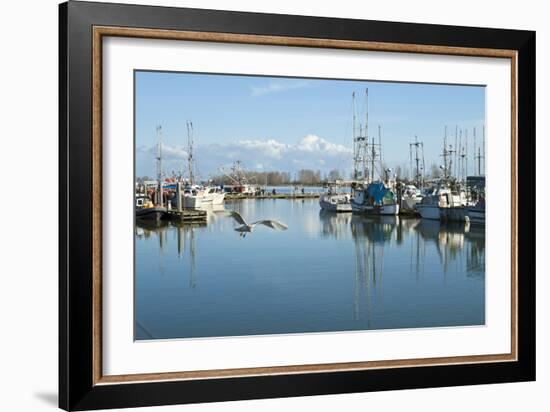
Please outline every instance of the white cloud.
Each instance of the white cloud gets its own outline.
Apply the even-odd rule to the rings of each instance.
[[[242,140],[224,143],[215,143],[197,146],[195,156],[197,169],[203,178],[219,173],[219,168],[230,164],[236,160],[241,160],[246,168],[269,171],[268,170],[292,172],[305,168],[327,172],[333,169],[346,170],[352,168],[352,149],[340,144],[336,144],[316,135],[309,134],[292,144],[283,143],[274,138]],[[187,158],[187,153],[184,148],[174,147],[164,145],[163,149],[165,170],[181,170]],[[147,159],[143,166],[153,171],[156,146],[146,149],[138,148],[138,152],[145,153]],[[138,170],[138,173],[146,174]]]
[[[281,92],[289,90],[292,90],[304,88],[310,86],[310,82],[306,81],[285,82],[279,81],[271,81],[265,85],[261,86],[251,86],[251,96],[256,97],[268,94]]]
[[[187,159],[188,153],[184,148],[176,146],[171,146],[166,144],[162,144],[162,153],[163,159],[172,160],[176,160]],[[156,156],[158,150],[157,145],[155,145],[148,148],[142,146],[137,148],[137,152],[147,154],[152,156]]]
[[[280,159],[284,153],[288,150],[289,146],[283,143],[281,143],[273,139],[267,140],[244,140],[236,142],[236,146],[246,150],[256,151],[260,154],[262,154],[268,157],[276,159]]]
[[[334,144],[318,136],[310,134],[306,136],[296,145],[296,149],[302,151],[322,153],[333,155],[347,154],[351,153],[351,149],[339,144]]]

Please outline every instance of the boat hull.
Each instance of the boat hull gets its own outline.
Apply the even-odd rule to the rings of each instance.
[[[352,201],[351,204],[353,213],[372,215],[395,216],[399,214],[399,204],[381,205],[374,205],[376,206],[368,205],[364,205],[358,204]]]
[[[484,225],[485,223],[485,211],[484,209],[474,208],[468,208],[467,211],[467,215],[471,224],[475,224]]]
[[[196,208],[200,208],[202,205],[202,197],[188,195],[190,196],[183,196],[183,207],[185,208],[189,208],[193,209]]]
[[[136,218],[141,220],[160,221],[164,217],[167,212],[167,209],[163,207],[152,207],[148,208],[136,209]]]
[[[352,207],[347,197],[332,197],[328,195],[322,195],[319,200],[319,204],[322,210],[333,212],[352,212]]]
[[[416,209],[422,218],[427,219],[444,221],[449,222],[464,222],[468,220],[468,216],[467,209],[463,207],[441,207],[434,205],[429,205],[417,204]]]
[[[440,208],[440,219],[447,222],[464,222],[468,220],[467,213],[467,209],[464,207],[447,207],[445,208]]]
[[[202,204],[219,205],[223,204],[224,203],[225,193],[208,193],[210,194],[205,194],[202,199]]]
[[[423,219],[440,220],[440,213],[439,206],[435,205],[429,205],[417,204],[416,206],[416,210],[420,215]]]
[[[401,202],[401,206],[400,208],[402,212],[413,213],[411,212],[416,212],[416,206],[420,203],[422,199],[419,197],[403,197]]]

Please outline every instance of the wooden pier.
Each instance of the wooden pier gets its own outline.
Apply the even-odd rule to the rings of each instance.
[[[181,211],[173,210],[167,211],[166,216],[168,219],[179,222],[187,222],[191,223],[196,222],[205,222],[207,219],[207,210],[189,209],[182,209]]]
[[[317,199],[320,197],[320,193],[307,193],[301,194],[303,193],[289,194],[275,194],[267,193],[263,195],[254,195],[232,194],[227,193],[224,200],[233,200],[256,199],[289,199],[293,200],[300,199]]]

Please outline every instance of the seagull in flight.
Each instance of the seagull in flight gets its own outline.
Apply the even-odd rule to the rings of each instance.
[[[240,237],[245,237],[247,233],[251,233],[256,225],[263,225],[276,230],[287,230],[288,226],[278,221],[272,220],[261,220],[248,224],[244,219],[237,211],[231,211],[227,213],[236,220],[241,226],[236,227],[235,230],[240,233]]]

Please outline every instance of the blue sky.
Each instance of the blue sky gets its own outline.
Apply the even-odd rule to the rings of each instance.
[[[202,179],[219,173],[219,167],[229,165],[235,160],[241,160],[247,169],[259,171],[275,170],[294,172],[302,168],[320,169],[324,173],[336,168],[349,173],[352,169],[352,92],[356,92],[357,123],[364,123],[365,89],[369,88],[369,135],[377,137],[379,124],[381,129],[384,163],[391,167],[409,168],[409,144],[416,134],[424,144],[427,169],[433,163],[440,164],[444,130],[447,124],[450,140],[454,143],[455,126],[464,130],[468,129],[470,158],[473,158],[473,128],[476,127],[479,143],[485,115],[485,88],[480,86],[439,85],[340,80],[308,79],[137,71],[135,79],[136,101],[136,176],[155,176],[155,162],[156,126],[161,124],[163,131],[164,170],[167,175],[185,168],[187,138],[186,121],[193,121],[194,129],[196,166]],[[473,160],[469,160],[469,172],[473,174]]]

